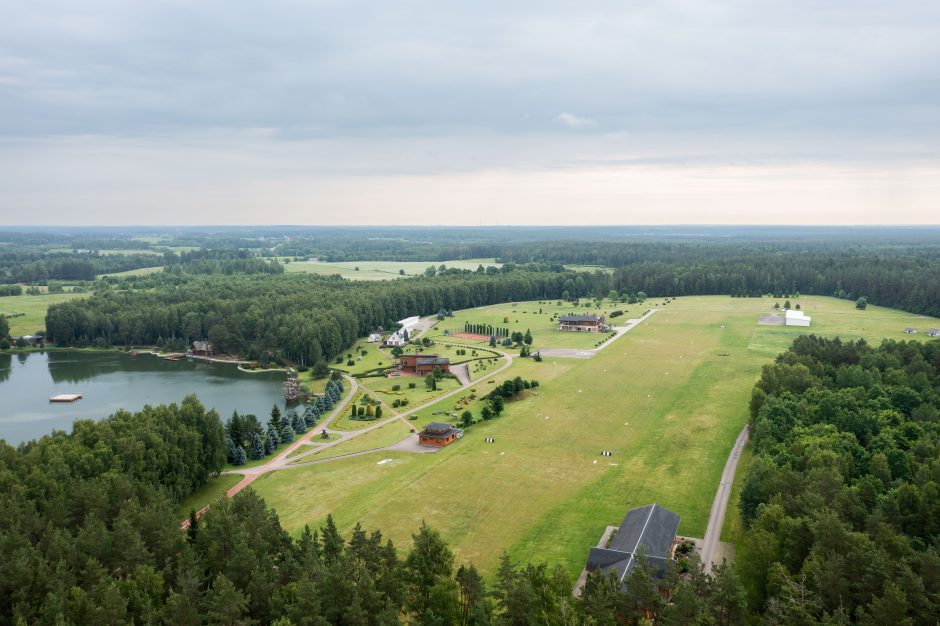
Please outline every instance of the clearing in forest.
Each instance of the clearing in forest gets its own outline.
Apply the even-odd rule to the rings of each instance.
[[[471,426],[462,439],[435,454],[420,455],[388,450],[273,472],[252,485],[277,511],[284,526],[293,532],[322,523],[330,512],[344,534],[360,521],[366,529],[379,528],[399,545],[406,545],[423,519],[440,532],[454,551],[458,563],[472,561],[488,575],[494,572],[503,549],[520,560],[563,564],[573,578],[583,566],[588,551],[608,525],[619,522],[628,508],[656,502],[682,515],[682,535],[702,536],[727,454],[747,419],[750,393],[762,367],[801,334],[811,333],[877,342],[885,338],[908,339],[904,326],[940,326],[937,320],[872,306],[858,312],[852,302],[820,297],[790,298],[814,318],[812,328],[758,326],[754,321],[773,307],[774,299],[742,299],[715,296],[678,298],[589,359],[547,358],[541,363],[519,358],[493,382],[476,379],[468,392],[444,399],[407,417],[414,428],[442,419],[439,412],[459,414],[468,409],[479,419],[482,396],[505,378],[538,379],[540,386],[507,403],[503,417]],[[458,312],[457,320],[499,317],[506,311],[538,311],[539,302]],[[660,300],[652,300],[642,307],[629,307],[639,313]],[[612,450],[613,457],[601,457],[601,450]]]

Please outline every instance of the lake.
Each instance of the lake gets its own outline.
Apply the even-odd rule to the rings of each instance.
[[[177,403],[193,392],[207,408],[215,408],[225,421],[235,409],[242,413],[254,413],[264,423],[274,403],[284,409],[283,389],[284,372],[241,373],[234,365],[191,362],[184,360],[170,362],[151,355],[132,356],[117,352],[87,352],[54,351],[11,354],[0,352],[0,437],[12,445],[47,434],[56,429],[70,431],[74,419],[101,419],[121,409],[136,411],[147,405]],[[49,403],[49,397],[61,393],[80,393],[85,398],[72,403]]]

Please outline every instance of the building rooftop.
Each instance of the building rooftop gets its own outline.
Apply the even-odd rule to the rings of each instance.
[[[415,360],[417,365],[445,365],[449,364],[449,358],[434,356],[428,356],[424,357],[419,357]]]
[[[432,422],[427,424],[424,430],[421,434],[428,436],[439,436],[449,434],[449,432],[456,429],[451,425],[442,423]]]
[[[591,571],[598,569],[608,572],[613,571],[622,583],[631,570],[636,566],[636,554],[641,548],[645,549],[648,564],[655,570],[661,572],[672,556],[672,548],[680,520],[677,514],[656,504],[652,504],[630,510],[625,517],[608,548],[592,548],[588,558],[587,569]]]
[[[568,314],[570,315],[565,315],[560,318],[560,321],[565,322],[595,322],[599,321],[604,318],[598,315],[592,314]]]

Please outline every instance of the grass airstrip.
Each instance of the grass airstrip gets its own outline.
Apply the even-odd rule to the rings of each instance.
[[[298,533],[304,524],[319,525],[332,512],[341,531],[348,533],[358,521],[368,529],[378,528],[402,547],[410,544],[410,536],[424,519],[443,534],[460,562],[472,561],[486,573],[493,573],[503,550],[524,561],[560,563],[575,577],[606,525],[618,524],[628,508],[656,502],[681,514],[680,534],[702,537],[723,466],[737,434],[748,420],[748,398],[762,366],[787,347],[795,336],[809,332],[877,343],[886,338],[905,340],[904,327],[928,328],[940,326],[937,320],[871,306],[861,312],[851,302],[819,297],[790,298],[814,318],[812,329],[757,325],[758,317],[771,311],[774,299],[737,299],[716,296],[678,298],[590,359],[545,358],[541,363],[519,358],[497,380],[518,376],[539,381],[541,385],[509,403],[502,417],[472,426],[460,441],[432,455],[387,450],[273,472],[255,481],[253,487],[276,509],[285,528]],[[462,406],[459,394],[419,410],[407,420],[415,427],[443,418],[432,414]],[[535,346],[562,345],[546,324],[540,325]],[[474,382],[477,399],[493,387],[487,380]],[[539,302],[505,306],[510,310],[538,311]],[[652,300],[643,306],[633,305],[625,320],[662,301]],[[355,438],[342,444],[350,452],[375,441],[355,443]],[[468,399],[465,404],[478,418],[481,401]],[[455,320],[475,318],[482,312],[459,312]],[[369,438],[387,442],[385,432]],[[613,451],[612,457],[600,456],[603,449]],[[501,320],[502,310],[488,313]]]

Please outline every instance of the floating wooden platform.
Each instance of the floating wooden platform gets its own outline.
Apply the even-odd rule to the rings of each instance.
[[[49,397],[49,402],[64,403],[74,402],[83,398],[82,394],[60,394]]]

